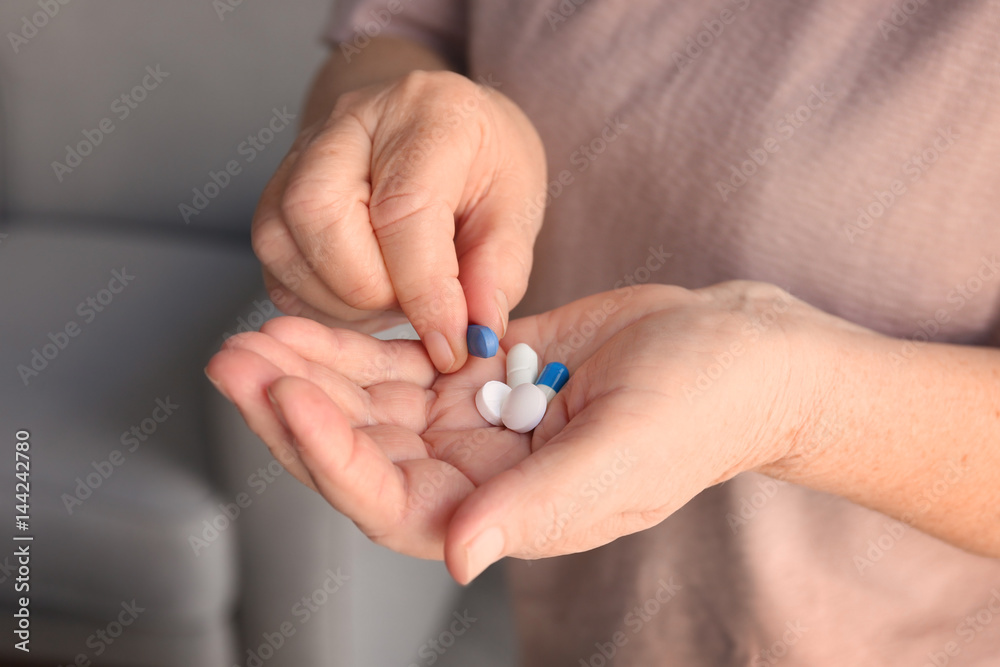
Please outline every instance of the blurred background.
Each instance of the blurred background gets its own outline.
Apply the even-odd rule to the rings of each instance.
[[[453,584],[442,564],[405,558],[368,543],[352,524],[286,474],[228,404],[210,388],[201,370],[227,334],[258,327],[277,312],[264,293],[249,239],[250,220],[258,195],[296,135],[299,111],[309,80],[328,49],[321,36],[332,9],[328,0],[267,3],[251,0],[91,0],[6,0],[0,7],[5,44],[0,47],[0,383],[0,522],[0,600],[8,628],[0,645],[0,662],[11,665],[246,666],[511,665],[516,652],[500,575],[495,569],[465,590]]]

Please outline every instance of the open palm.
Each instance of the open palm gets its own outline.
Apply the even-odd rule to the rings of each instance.
[[[206,372],[278,458],[296,477],[316,490],[377,543],[413,556],[446,560],[451,573],[464,584],[502,555],[536,558],[587,550],[658,523],[708,486],[774,461],[784,434],[798,431],[799,406],[810,393],[791,386],[790,377],[811,377],[806,364],[792,364],[784,324],[808,319],[809,308],[769,285],[736,282],[694,292],[666,286],[646,286],[630,292],[595,295],[542,314],[512,321],[499,353],[492,359],[471,358],[457,373],[440,375],[418,341],[381,341],[354,331],[331,329],[310,320],[288,317],[268,322],[261,331],[231,338],[210,362]],[[486,381],[505,377],[505,351],[520,341],[532,346],[544,361],[563,361],[573,374],[532,434],[520,434],[487,424],[475,407],[474,394]],[[748,342],[752,323],[777,304],[787,315]],[[738,356],[730,352],[729,368],[704,387],[699,378],[737,343],[745,346]],[[694,397],[685,388],[698,387]]]
[[[438,374],[419,341],[381,341],[353,331],[330,329],[309,319],[286,317],[267,323],[261,332],[232,337],[212,361],[208,370],[223,392],[238,406],[249,425],[298,478],[320,492],[330,503],[350,517],[373,540],[397,551],[424,558],[442,559],[447,524],[459,503],[479,485],[530,455],[530,436],[489,425],[477,411],[472,397],[485,382],[505,376],[505,350],[490,359],[472,358],[458,373]],[[273,397],[285,407],[279,413],[266,395],[268,386]],[[298,452],[286,423],[296,426]]]

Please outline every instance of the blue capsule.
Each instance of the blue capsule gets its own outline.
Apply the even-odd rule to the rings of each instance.
[[[481,325],[469,325],[467,331],[467,345],[470,354],[477,357],[488,358],[495,356],[499,348],[499,341],[495,333],[488,327]]]
[[[549,362],[542,370],[535,384],[540,387],[545,395],[547,401],[551,401],[562,387],[563,387],[569,378],[569,373],[568,369],[564,364],[557,362]]]

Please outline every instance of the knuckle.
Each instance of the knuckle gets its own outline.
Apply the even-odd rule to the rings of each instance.
[[[474,85],[468,78],[457,73],[443,70],[430,71],[417,69],[409,72],[401,78],[398,84],[398,90],[402,96],[420,98],[430,91],[438,92],[449,89],[460,89],[468,85]]]
[[[385,238],[406,228],[417,218],[443,220],[453,223],[453,216],[449,206],[426,189],[418,187],[410,181],[406,190],[398,189],[403,177],[390,177],[377,188],[369,208],[373,229],[380,239]]]
[[[400,308],[407,313],[420,313],[418,320],[411,318],[411,322],[419,330],[417,323],[428,324],[430,319],[436,319],[445,317],[447,313],[453,312],[455,305],[465,296],[457,279],[450,278],[435,280],[429,280],[418,290],[403,296],[397,296]]]
[[[343,92],[337,99],[331,113],[330,118],[337,118],[348,113],[352,110],[356,109],[364,105],[369,96],[366,92],[360,89]]]
[[[278,219],[261,224],[254,225],[251,231],[251,246],[255,255],[263,265],[270,266],[281,260],[284,254],[283,249],[287,242],[287,231]]]
[[[309,226],[321,218],[336,217],[339,208],[343,206],[338,197],[331,192],[329,185],[314,177],[297,176],[291,178],[282,197],[280,206],[282,214],[289,223],[301,226]]]
[[[409,72],[401,77],[397,85],[397,89],[403,96],[413,95],[422,91],[434,78],[431,72],[424,70],[417,69]]]
[[[348,306],[352,308],[366,311],[387,309],[395,304],[395,294],[380,270],[374,269],[360,271],[352,282],[351,287],[338,294],[339,298]]]
[[[406,110],[407,114],[415,114],[428,131],[439,133],[453,131],[460,125],[476,125],[479,121],[478,116],[482,115],[484,100],[488,99],[486,88],[457,73],[445,71],[428,72],[419,70],[408,73],[397,84],[393,91],[398,103],[392,106]]]

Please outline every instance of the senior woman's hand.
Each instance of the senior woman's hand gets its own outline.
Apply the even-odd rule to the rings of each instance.
[[[488,326],[502,337],[510,310],[524,295],[531,266],[533,244],[540,228],[544,205],[545,159],[541,141],[526,114],[500,92],[449,71],[416,71],[341,94],[331,110],[303,130],[263,193],[253,220],[252,239],[271,298],[285,313],[310,317],[328,324],[373,332],[408,318],[422,338],[434,364],[443,373],[461,368],[467,357],[465,333],[469,322]]]
[[[375,542],[409,555],[446,560],[453,577],[464,584],[501,556],[536,558],[583,551],[657,524],[702,490],[747,470],[757,470],[784,459],[813,424],[818,367],[803,350],[805,339],[852,327],[796,300],[776,287],[737,281],[697,291],[665,286],[643,286],[595,295],[541,315],[513,321],[504,348],[526,341],[544,361],[564,361],[573,374],[533,433],[521,434],[487,424],[477,412],[473,397],[484,381],[504,378],[504,353],[490,359],[471,359],[457,374],[441,375],[416,341],[380,341],[354,331],[332,330],[306,319],[287,317],[268,322],[260,332],[232,337],[210,363],[207,373],[290,470],[350,518]]]

